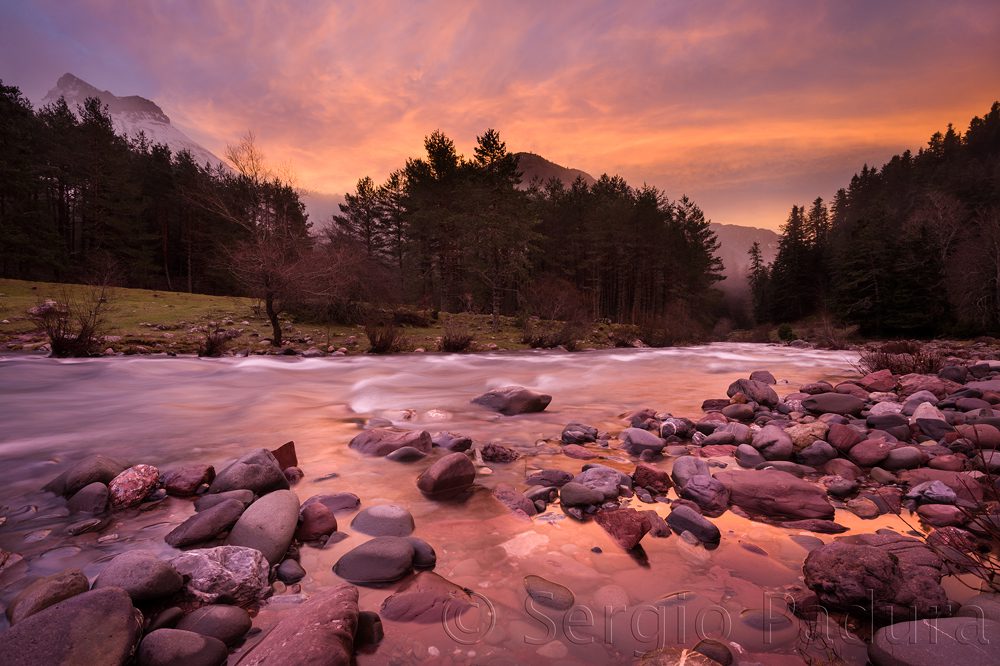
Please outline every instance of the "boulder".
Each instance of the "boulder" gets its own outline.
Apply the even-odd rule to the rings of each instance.
[[[870,392],[887,392],[891,391],[896,387],[897,381],[891,370],[883,369],[866,375],[858,382],[864,389]]]
[[[629,488],[633,485],[631,478],[619,471],[603,465],[592,464],[585,466],[584,470],[574,477],[574,482],[581,484],[602,493],[604,500],[612,500],[618,497],[623,486]]]
[[[572,591],[566,587],[537,575],[529,575],[524,577],[523,582],[526,591],[530,599],[545,607],[563,611],[570,609],[575,604],[575,597]]]
[[[521,456],[518,452],[511,448],[495,442],[489,442],[481,448],[480,453],[483,461],[497,463],[509,463],[516,460]]]
[[[879,464],[886,459],[894,447],[884,439],[867,439],[852,447],[849,453],[850,459],[862,467],[873,467]]]
[[[36,613],[64,600],[88,591],[90,587],[89,579],[78,569],[69,569],[52,575],[36,579],[18,593],[8,604],[5,611],[6,616],[11,625],[15,624]]]
[[[134,602],[144,602],[168,597],[181,590],[184,584],[183,578],[171,563],[160,560],[154,553],[148,551],[135,550],[124,552],[111,559],[94,581],[93,589],[112,587],[124,589]]]
[[[44,490],[68,497],[73,495],[86,486],[96,482],[107,484],[127,467],[127,465],[101,455],[93,455],[80,461],[48,483],[44,488]]]
[[[639,463],[633,473],[632,478],[634,486],[646,488],[655,494],[666,494],[673,485],[669,473],[647,464]]]
[[[960,389],[961,385],[933,375],[908,374],[898,378],[900,397],[907,398],[923,390],[933,394],[939,400]]]
[[[550,404],[552,396],[536,392],[520,386],[509,386],[495,389],[474,398],[471,402],[508,416],[528,413],[541,412]]]
[[[334,573],[352,583],[363,585],[375,585],[394,582],[403,578],[411,573],[415,554],[414,545],[405,537],[383,536],[374,538],[345,553],[336,563],[333,568]]]
[[[865,405],[865,401],[855,396],[836,392],[829,392],[812,395],[802,401],[803,406],[811,412],[821,414],[826,413],[843,414],[860,414]]]
[[[225,663],[228,657],[228,651],[225,644],[220,640],[189,631],[167,628],[162,628],[151,632],[144,637],[139,646],[138,653],[138,663],[144,666],[219,666]]]
[[[82,593],[48,607],[23,619],[6,631],[0,632],[0,658],[6,666],[33,666],[105,664],[128,664],[141,637],[142,618],[133,606],[127,593],[118,588],[105,588]]]
[[[772,373],[766,370],[756,370],[751,372],[749,378],[750,380],[760,382],[771,385],[775,385],[777,381]]]
[[[263,495],[273,490],[288,489],[289,484],[278,463],[271,452],[264,448],[260,448],[245,454],[218,473],[208,489],[211,494],[235,490],[249,490],[258,495]]]
[[[433,498],[443,498],[464,493],[474,484],[476,473],[475,467],[470,459],[463,453],[456,452],[444,456],[436,461],[417,478],[417,486],[422,493]]]
[[[370,506],[359,512],[351,522],[351,528],[356,531],[373,536],[409,536],[415,528],[413,517],[407,509],[401,506],[393,504]]]
[[[775,425],[766,425],[754,435],[751,444],[767,460],[786,460],[790,459],[795,449],[791,437],[781,428]]]
[[[628,428],[619,435],[623,449],[630,454],[638,456],[647,451],[654,454],[659,454],[665,445],[665,441],[647,430],[636,428]]]
[[[568,507],[588,506],[598,504],[604,501],[604,493],[579,483],[570,481],[561,487],[559,493],[561,505]]]
[[[728,506],[730,495],[729,491],[720,481],[709,475],[701,475],[690,478],[680,491],[681,497],[692,501],[697,504],[705,515],[712,516],[718,516],[725,512]]]
[[[953,490],[959,498],[971,502],[978,503],[982,501],[984,496],[984,488],[975,477],[965,472],[957,472],[925,468],[900,471],[900,480],[912,487],[927,481],[939,481]]]
[[[810,423],[802,423],[793,425],[784,429],[786,433],[790,438],[796,450],[800,450],[809,446],[814,442],[818,440],[824,440],[830,427],[826,423],[817,420]]]
[[[263,553],[253,548],[229,546],[187,551],[171,560],[171,564],[184,578],[184,591],[189,598],[204,604],[224,603],[247,606],[259,600],[269,591],[269,565]]]
[[[692,477],[699,476],[710,475],[710,471],[707,462],[701,458],[690,456],[682,456],[675,459],[671,470],[671,477],[674,483],[678,488],[682,488]]]
[[[109,502],[109,493],[108,488],[103,482],[94,482],[84,487],[71,496],[68,502],[68,507],[71,512],[78,513],[100,514],[107,511]]]
[[[750,513],[780,519],[833,518],[834,509],[821,488],[785,472],[774,470],[760,470],[758,471],[723,471],[716,474],[715,478],[729,490],[731,503]]]
[[[967,521],[967,517],[964,511],[958,507],[944,504],[925,504],[917,508],[917,513],[921,520],[928,525],[934,527],[959,526],[964,525]]]
[[[195,513],[175,528],[165,536],[165,540],[169,545],[179,548],[211,540],[234,525],[244,511],[244,505],[236,499],[227,499],[203,511]]]
[[[255,548],[264,554],[269,563],[276,564],[283,559],[293,538],[297,526],[300,504],[297,496],[291,490],[277,490],[265,495],[249,506],[236,522],[226,540],[226,545],[231,546]]]
[[[365,455],[378,456],[385,456],[401,448],[410,447],[428,454],[433,446],[430,434],[425,431],[401,430],[382,428],[374,428],[361,432],[350,441],[349,447]]]
[[[796,461],[801,464],[812,467],[820,467],[838,456],[837,450],[828,443],[822,440],[815,440],[809,445],[798,451],[795,455]]]
[[[864,434],[854,427],[847,425],[834,423],[830,425],[827,435],[826,440],[832,446],[840,452],[846,454],[852,447],[864,440]]]
[[[298,466],[298,459],[294,441],[289,441],[271,452],[281,469],[285,470],[289,468]]]
[[[385,599],[379,610],[381,617],[400,622],[415,622],[427,624],[439,624],[445,621],[452,622],[468,609],[473,607],[476,603],[469,591],[432,572],[421,571],[403,583],[396,592]]]
[[[892,471],[917,468],[927,461],[927,455],[916,446],[904,446],[892,449],[881,465],[886,469]]]
[[[199,608],[184,617],[177,623],[176,628],[214,638],[229,646],[237,644],[251,628],[252,622],[248,612],[237,606],[222,604],[215,604]]]
[[[212,465],[185,465],[164,470],[161,475],[161,481],[168,494],[180,497],[194,496],[203,484],[209,484],[215,479],[215,471]]]
[[[495,486],[491,495],[513,512],[522,514],[527,517],[535,515],[537,511],[533,502],[522,493],[509,484],[502,483]]]
[[[472,447],[473,441],[471,438],[458,434],[450,432],[437,432],[432,437],[432,442],[433,446],[442,448],[454,452],[462,452],[466,451]]]
[[[609,511],[600,511],[594,516],[595,520],[612,538],[622,549],[629,550],[637,546],[642,538],[650,529],[649,521],[637,511],[630,508],[623,508]]]
[[[285,617],[256,645],[240,659],[240,666],[305,666],[315,664],[353,664],[354,637],[358,627],[358,590],[350,585],[342,585],[318,593]]]
[[[114,510],[119,510],[129,508],[138,504],[156,487],[159,480],[159,472],[156,467],[140,464],[124,470],[109,482],[108,486],[110,507]]]
[[[574,422],[566,425],[561,434],[561,441],[565,444],[575,444],[580,445],[597,441],[598,430],[591,426]]]
[[[195,511],[203,511],[228,500],[234,500],[238,501],[245,507],[254,501],[254,495],[252,491],[243,489],[222,492],[215,494],[204,495],[196,499],[194,503]]]
[[[717,545],[721,539],[721,532],[716,526],[695,510],[687,506],[675,504],[666,520],[671,529],[678,534],[685,532],[690,532],[702,543],[708,545]]]
[[[304,505],[300,508],[298,525],[295,531],[295,539],[305,542],[324,540],[338,530],[338,524],[334,512],[321,502],[315,501]]]
[[[962,438],[967,439],[979,448],[988,449],[996,449],[1000,448],[1000,429],[992,425],[980,423],[979,424],[963,425],[954,426]]]
[[[964,666],[991,666],[997,663],[996,645],[1000,643],[1000,622],[970,617],[939,618],[933,621],[920,620],[897,623],[884,627],[876,631],[868,648],[869,659],[876,666],[939,666],[943,664],[960,664]]]
[[[747,397],[749,400],[768,407],[776,407],[779,401],[779,397],[770,384],[765,382],[751,379],[741,379],[732,383],[727,390],[727,395],[731,398],[740,393]]]
[[[742,444],[737,447],[735,455],[737,462],[741,467],[750,468],[754,468],[760,464],[766,462],[763,456],[759,451],[749,444]]]
[[[354,511],[360,504],[360,499],[356,494],[348,492],[340,492],[340,493],[317,495],[311,497],[303,503],[303,507],[314,502],[320,502],[334,513]]]
[[[396,462],[408,463],[423,459],[428,454],[412,446],[404,446],[393,451],[385,456],[386,459]]]
[[[546,469],[532,474],[526,478],[525,482],[529,485],[554,486],[560,487],[573,480],[573,474],[559,469]]]
[[[574,444],[567,444],[562,447],[562,453],[568,457],[581,460],[591,460],[597,458],[597,454],[582,446]]]

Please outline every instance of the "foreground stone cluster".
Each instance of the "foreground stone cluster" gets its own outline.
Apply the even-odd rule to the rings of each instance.
[[[677,536],[692,547],[713,549],[724,537],[714,520],[726,512],[796,531],[838,535],[849,529],[835,520],[838,509],[866,520],[897,513],[923,529],[904,534],[882,529],[817,541],[803,564],[802,586],[791,580],[789,610],[808,620],[821,612],[855,614],[876,624],[868,655],[877,666],[933,663],[945,658],[971,665],[996,663],[996,656],[961,638],[972,635],[1000,641],[1000,599],[988,592],[962,607],[952,602],[940,582],[945,575],[974,571],[978,553],[996,546],[1000,516],[995,473],[1000,466],[1000,363],[954,363],[935,375],[895,376],[885,371],[835,385],[819,381],[779,398],[774,377],[761,370],[730,385],[725,398],[707,400],[697,420],[641,409],[623,415],[623,429],[614,435],[574,421],[544,451],[583,462],[576,473],[554,466],[528,467],[522,484],[488,483],[488,464],[503,465],[537,454],[496,443],[478,444],[460,433],[408,431],[372,424],[348,444],[359,454],[415,465],[409,481],[432,502],[460,502],[486,485],[499,508],[527,521],[553,507],[577,521],[594,521],[618,547],[642,559],[644,540]],[[220,469],[194,464],[162,469],[94,456],[71,466],[44,488],[65,498],[74,520],[67,528],[72,535],[101,530],[113,516],[175,496],[192,500],[194,513],[164,536],[172,556],[131,549],[108,560],[93,582],[77,569],[27,581],[5,609],[11,628],[0,633],[2,662],[14,664],[86,663],[223,664],[237,648],[239,664],[352,663],[355,652],[382,639],[381,617],[400,622],[436,623],[445,608],[460,612],[475,605],[470,592],[433,572],[438,558],[432,545],[414,535],[415,521],[406,507],[389,504],[360,507],[361,499],[352,493],[317,495],[301,501],[292,488],[303,475],[291,442],[273,451],[256,448]],[[309,595],[264,635],[252,638],[254,613],[279,584],[296,594],[306,573],[297,556],[302,545],[336,543],[346,531],[371,537],[339,557],[331,567],[345,583]],[[471,402],[509,418],[546,409],[553,398],[522,387],[501,387]],[[640,663],[740,663],[740,653],[717,641],[667,648],[643,656]],[[557,581],[530,574],[520,581],[525,597],[558,612],[575,605],[574,592]],[[357,586],[396,586],[376,613],[359,609]],[[946,637],[923,652],[898,636],[928,637],[927,619]],[[0,552],[0,569],[19,556]],[[357,511],[347,526],[337,514]]]

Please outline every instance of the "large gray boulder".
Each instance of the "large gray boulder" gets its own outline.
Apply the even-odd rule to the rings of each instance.
[[[333,567],[334,573],[352,583],[364,585],[375,585],[400,580],[412,571],[414,558],[416,553],[413,543],[406,537],[383,536],[375,538],[356,547],[342,556]]]
[[[111,559],[98,576],[93,585],[94,589],[109,587],[121,588],[126,591],[134,602],[141,602],[164,598],[178,592],[183,587],[184,581],[176,569],[168,562],[161,560],[151,551],[126,551]]]
[[[719,516],[727,510],[730,496],[729,490],[719,481],[710,475],[699,475],[689,479],[680,492],[681,497],[695,502],[701,509],[704,514],[710,516]]]
[[[259,496],[274,490],[289,488],[289,484],[277,460],[269,450],[261,448],[243,455],[219,473],[209,487],[210,494],[243,489],[252,491]]]
[[[246,606],[256,602],[269,591],[269,564],[262,552],[253,548],[230,546],[221,546],[213,548],[192,550],[181,554],[171,560],[171,564],[184,578],[184,591],[188,597],[203,604],[224,603]]]
[[[786,472],[772,469],[750,471],[724,471],[716,473],[715,478],[729,490],[731,503],[750,513],[776,519],[799,519],[814,518],[831,519],[834,514],[834,509],[822,488]]]
[[[262,552],[270,564],[276,564],[284,557],[293,538],[298,522],[300,503],[295,493],[289,490],[278,490],[265,495],[249,506],[236,522],[226,540],[226,545],[254,548]]]
[[[970,617],[955,617],[912,621],[893,624],[879,629],[874,635],[868,649],[868,657],[875,666],[940,666],[944,664],[959,664],[963,666],[994,666],[1000,662],[996,647],[1000,644],[1000,622]]]
[[[257,645],[250,649],[240,661],[240,666],[310,666],[315,664],[346,665],[353,663],[354,637],[358,627],[358,590],[350,585],[342,585],[317,594],[284,618]]]
[[[471,402],[507,416],[528,413],[541,412],[551,403],[552,396],[536,392],[521,386],[509,386],[495,389],[474,398]]]
[[[129,663],[141,636],[142,618],[133,606],[127,592],[117,588],[106,588],[86,592],[69,598],[25,618],[6,631],[0,632],[0,661],[6,666],[30,666],[120,664]]]
[[[356,450],[362,454],[374,456],[386,456],[400,449],[409,447],[426,454],[430,452],[433,446],[431,436],[427,431],[399,430],[384,428],[374,428],[360,432],[349,442],[349,448]]]
[[[633,480],[629,476],[612,468],[602,465],[594,464],[589,466],[574,477],[573,481],[601,493],[605,500],[612,500],[619,496],[622,486],[631,488]]]

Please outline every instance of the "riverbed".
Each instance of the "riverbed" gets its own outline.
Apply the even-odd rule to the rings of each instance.
[[[710,551],[676,537],[643,539],[641,554],[623,552],[597,524],[573,521],[555,505],[533,519],[516,518],[486,490],[503,481],[523,490],[525,475],[543,467],[579,471],[583,462],[562,455],[556,441],[564,424],[575,420],[617,433],[623,412],[645,407],[697,419],[703,399],[724,397],[728,384],[760,368],[772,371],[783,396],[806,382],[854,377],[852,352],[727,343],[684,348],[563,352],[513,352],[469,355],[417,354],[309,359],[269,357],[211,359],[135,357],[69,360],[14,356],[0,358],[0,514],[0,547],[25,556],[27,578],[78,566],[93,579],[108,559],[125,550],[143,548],[170,555],[162,536],[194,511],[190,501],[170,498],[148,511],[126,511],[100,532],[68,537],[66,502],[39,489],[72,462],[93,453],[156,466],[205,462],[220,467],[244,451],[294,441],[305,478],[292,488],[301,500],[318,493],[349,491],[361,496],[362,506],[399,503],[414,514],[417,535],[437,549],[437,573],[475,593],[481,604],[473,620],[430,626],[385,622],[385,640],[375,652],[359,655],[359,664],[580,662],[623,663],[662,644],[691,646],[706,635],[737,641],[748,652],[790,656],[805,649],[821,656],[832,649],[850,662],[864,663],[864,645],[841,636],[804,642],[802,625],[773,598],[801,579],[801,564],[809,548],[827,537],[751,522],[729,512],[714,521],[723,532],[722,546]],[[525,454],[514,463],[483,466],[476,481],[482,488],[463,503],[435,502],[420,495],[414,480],[433,458],[410,464],[361,456],[346,445],[370,419],[383,419],[401,427],[463,433],[478,442],[498,441]],[[302,547],[301,562],[307,572],[300,589],[278,590],[254,621],[264,630],[311,593],[340,581],[330,569],[339,557],[368,538],[349,529],[351,514],[338,515],[343,539],[324,548]],[[469,399],[489,389],[514,383],[552,394],[552,403],[543,413],[504,418],[470,404]],[[522,578],[532,573],[558,582],[574,591],[578,606],[570,620],[526,606]],[[374,610],[397,587],[361,589],[361,609]],[[863,521],[841,510],[836,520],[863,533],[895,520]],[[608,450],[600,462],[630,473],[635,463],[620,451]],[[6,601],[23,583],[0,579],[0,601]],[[641,505],[667,515],[667,504]]]

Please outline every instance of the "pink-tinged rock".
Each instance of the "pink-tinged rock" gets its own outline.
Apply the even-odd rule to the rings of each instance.
[[[298,467],[298,461],[294,441],[289,441],[271,452],[274,456],[282,470],[292,467]]]
[[[962,499],[975,502],[982,502],[984,495],[984,488],[975,477],[963,472],[957,472],[926,468],[921,468],[912,470],[906,470],[900,473],[900,479],[912,487],[926,481],[938,480],[954,490],[957,496]]]
[[[338,524],[334,512],[320,501],[312,501],[303,505],[300,511],[298,526],[295,533],[295,539],[305,542],[312,541],[327,537],[338,529]]]
[[[827,434],[827,441],[836,449],[842,453],[847,453],[854,446],[862,441],[865,437],[856,428],[842,424],[831,424]]]
[[[524,514],[525,518],[536,514],[537,510],[533,502],[522,493],[509,484],[500,483],[494,488],[492,493],[495,498],[516,514]]]
[[[657,494],[666,494],[673,486],[669,473],[665,471],[649,465],[639,463],[632,475],[633,482],[636,487],[644,487]]]
[[[872,467],[877,465],[883,461],[889,456],[889,452],[894,448],[893,445],[882,439],[869,439],[859,443],[850,449],[849,456],[854,462],[863,467]]]
[[[570,444],[562,447],[563,454],[572,458],[584,460],[589,460],[597,457],[593,452],[582,446],[574,444]]]
[[[1000,448],[1000,431],[995,426],[988,424],[972,424],[968,425],[959,425],[955,428],[961,436],[969,440],[977,446],[986,449],[996,449]]]
[[[468,490],[475,482],[476,472],[475,467],[470,459],[463,453],[455,452],[442,457],[425,470],[417,479],[417,485],[421,492],[432,497],[446,497],[460,494]]]
[[[907,374],[899,378],[899,393],[902,398],[906,398],[920,391],[928,391],[936,396],[940,400],[963,387],[955,382],[940,378],[935,375]]]
[[[854,396],[862,400],[868,400],[868,392],[855,383],[851,382],[842,382],[833,389],[835,393]]]
[[[214,467],[210,465],[188,465],[164,470],[161,474],[161,480],[169,495],[184,497],[195,495],[201,485],[211,483],[215,477]]]
[[[718,444],[714,445],[709,445],[695,451],[695,455],[706,458],[711,457],[724,457],[735,456],[737,446],[725,444]]]
[[[834,517],[834,508],[829,502],[824,491],[821,487],[798,478],[786,472],[771,469],[752,471],[728,471],[718,472],[715,476],[730,492],[730,502],[752,514],[784,519],[809,519],[813,518],[830,519]]]
[[[884,369],[864,376],[858,383],[865,389],[870,392],[885,392],[892,391],[896,386],[897,382],[895,376],[888,369]]]
[[[639,544],[642,538],[650,529],[649,521],[636,510],[628,508],[598,512],[595,516],[595,520],[612,538],[617,544],[626,550],[630,550]]]
[[[958,507],[952,505],[940,504],[926,504],[919,507],[917,512],[921,520],[932,527],[962,526],[967,522],[967,517],[964,511]]]
[[[112,509],[121,510],[137,505],[155,488],[159,480],[159,472],[157,468],[150,465],[140,464],[125,470],[109,482],[109,498]]]
[[[947,454],[933,457],[927,465],[933,469],[951,471],[961,471],[965,469],[967,458],[964,456],[953,454]]]

